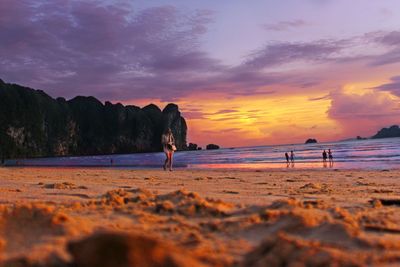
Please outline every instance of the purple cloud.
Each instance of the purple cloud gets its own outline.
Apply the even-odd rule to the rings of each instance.
[[[213,12],[205,10],[198,10],[184,14],[172,6],[165,6],[136,10],[126,1],[120,1],[115,4],[99,1],[35,1],[31,0],[21,1],[3,0],[0,5],[0,71],[4,80],[44,89],[54,96],[72,97],[79,94],[96,96],[103,100],[109,99],[114,100],[157,97],[164,101],[172,101],[193,92],[224,92],[230,95],[247,95],[276,93],[267,87],[291,82],[297,84],[302,78],[294,78],[292,74],[265,73],[260,68],[277,66],[294,60],[321,60],[338,49],[334,43],[323,42],[302,44],[284,43],[271,44],[247,56],[245,62],[235,67],[229,67],[214,59],[200,49],[200,38],[207,30],[207,25],[212,22]]]
[[[382,32],[375,32],[367,34],[365,38],[371,42],[374,42],[386,48],[385,52],[377,56],[371,57],[371,62],[368,64],[371,66],[381,66],[389,64],[392,64],[400,62],[400,31],[396,31],[386,32],[380,31]]]
[[[183,116],[188,119],[205,119],[204,115],[206,115],[203,112],[199,111],[184,111],[183,113],[182,111]]]
[[[256,51],[248,58],[244,65],[247,68],[252,68],[256,69],[263,68],[272,67],[300,60],[309,61],[321,61],[328,60],[333,54],[338,53],[344,48],[344,44],[340,41],[321,40],[321,41],[305,43],[284,43],[268,44],[263,48]]]
[[[164,101],[174,101],[189,94],[200,92],[218,92],[233,96],[264,94],[273,94],[279,91],[281,85],[286,85],[287,90],[316,90],[312,88],[320,83],[319,78],[310,77],[295,71],[287,72],[276,72],[276,68],[293,62],[322,63],[344,63],[358,59],[348,56],[342,55],[343,50],[353,45],[350,40],[324,40],[301,43],[280,42],[276,43],[269,43],[246,56],[242,64],[235,66],[227,66],[212,57],[201,49],[201,38],[207,31],[208,25],[213,22],[213,12],[206,10],[198,10],[183,12],[172,6],[162,6],[138,10],[132,6],[131,1],[121,0],[116,2],[63,0],[43,1],[27,0],[23,1],[3,0],[0,4],[0,72],[3,80],[22,84],[45,90],[54,96],[94,95],[103,100],[122,100],[140,98],[158,98]],[[397,32],[375,35],[373,41],[389,47],[389,52],[384,55],[366,58],[372,64],[379,65],[400,59],[400,53],[396,49],[395,42],[399,38]],[[306,23],[300,20],[281,22],[287,27],[299,26]],[[203,115],[193,112],[195,118]]]
[[[236,113],[240,110],[234,109],[223,109],[225,110],[220,110],[212,114],[214,115],[225,114]]]
[[[393,94],[400,97],[400,76],[396,76],[391,78],[391,82],[379,86],[374,88],[374,89],[378,90],[391,92]]]
[[[84,94],[95,94],[101,98],[115,97],[119,90],[124,97],[136,97],[139,93],[143,97],[155,95],[158,89],[148,94],[143,89],[160,88],[161,78],[165,82],[167,90],[170,83],[172,88],[178,79],[183,86],[190,85],[192,76],[218,71],[221,67],[219,62],[210,58],[198,48],[198,39],[206,30],[206,24],[211,21],[211,13],[207,11],[195,11],[189,14],[180,13],[177,9],[171,6],[165,6],[136,11],[127,4],[104,5],[104,3],[91,1],[57,1],[46,2],[5,0],[1,2],[0,15],[1,20],[0,31],[1,46],[0,51],[0,69],[4,79],[41,88],[51,89],[52,95],[65,95],[69,97],[81,93],[80,88],[85,89]],[[181,77],[177,76],[178,71]]]
[[[308,25],[310,24],[305,21],[300,19],[295,19],[297,20],[285,21],[281,21],[276,23],[268,24],[263,25],[263,28],[267,30],[274,31],[286,31],[295,28],[303,27]]]
[[[315,101],[326,100],[331,98],[330,94],[322,96],[321,97],[311,98],[307,99],[310,101]]]
[[[377,42],[385,45],[392,46],[399,46],[400,42],[400,32],[398,31],[394,31],[390,32],[381,32],[375,33],[376,37],[373,39]]]
[[[372,66],[376,66],[374,67],[381,66],[391,64],[395,64],[400,62],[400,47],[395,49],[394,49],[384,54],[377,57],[374,57],[369,65]]]

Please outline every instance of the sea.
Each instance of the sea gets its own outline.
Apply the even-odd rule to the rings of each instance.
[[[371,169],[383,170],[400,168],[400,138],[387,138],[383,139],[353,140],[336,142],[309,144],[297,144],[231,148],[224,148],[216,150],[182,151],[176,152],[174,156],[174,169],[185,169],[284,169],[323,169],[327,168],[340,169]],[[163,152],[157,153],[143,153],[127,154],[103,155],[76,157],[62,157],[7,160],[5,165],[10,166],[71,167],[99,167],[133,169],[161,169],[165,158]],[[333,154],[333,163],[322,161],[322,152],[330,148]],[[293,150],[295,155],[293,163],[287,163],[284,154]]]

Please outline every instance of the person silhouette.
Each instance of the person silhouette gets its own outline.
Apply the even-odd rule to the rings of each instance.
[[[163,150],[166,156],[166,159],[163,166],[163,169],[166,170],[167,168],[167,166],[171,172],[172,170],[173,158],[174,152],[176,149],[175,143],[175,139],[172,132],[171,128],[167,128],[162,136],[161,141],[163,148]]]
[[[287,152],[285,152],[285,154],[286,162],[289,163],[289,156]]]
[[[326,162],[327,158],[327,154],[325,149],[322,154],[323,162]]]
[[[333,165],[333,155],[331,149],[328,149],[328,153],[329,161],[331,168]]]
[[[294,153],[295,152],[291,151],[290,156],[290,160],[293,164],[294,163],[294,159],[295,155],[294,157]]]

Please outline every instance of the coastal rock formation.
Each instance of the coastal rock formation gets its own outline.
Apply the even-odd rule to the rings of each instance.
[[[198,145],[193,143],[189,143],[188,148],[188,150],[194,151],[192,150],[198,150]]]
[[[307,139],[305,143],[306,144],[318,143],[317,142],[317,140],[315,139],[309,138],[311,139]]]
[[[170,127],[175,137],[177,149],[186,149],[186,140],[187,126],[185,120],[181,115],[176,104],[168,104],[163,111],[153,104],[141,108],[134,106],[125,106],[121,104],[103,103],[93,97],[78,96],[70,100],[62,98],[54,99],[41,90],[36,90],[14,84],[7,84],[0,80],[0,158],[37,157],[76,155],[88,155],[161,151],[161,134],[166,127]]]
[[[382,138],[387,138],[400,137],[400,129],[398,125],[394,125],[388,128],[384,128],[378,131],[378,133],[371,138],[375,139]]]
[[[213,150],[221,148],[217,145],[215,144],[208,144],[206,147],[207,150]]]

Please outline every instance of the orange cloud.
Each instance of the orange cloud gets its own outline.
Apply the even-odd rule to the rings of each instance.
[[[331,93],[332,105],[328,113],[330,118],[338,122],[342,127],[344,136],[356,136],[358,135],[368,137],[376,133],[378,129],[400,122],[400,98],[394,95],[389,92],[370,89],[380,83],[362,83],[360,84],[351,84],[347,85],[341,90]]]

